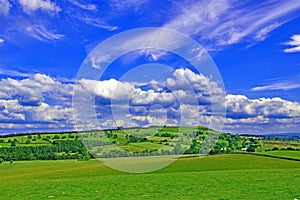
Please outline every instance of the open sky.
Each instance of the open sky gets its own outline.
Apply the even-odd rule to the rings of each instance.
[[[64,0],[0,0],[0,134],[20,132],[43,131],[57,131],[125,126],[176,125],[184,116],[183,125],[209,124],[212,119],[224,123],[223,130],[234,133],[249,133],[300,132],[300,0],[290,0],[243,1],[235,0],[165,0],[161,1],[141,0],[112,0],[108,1]],[[183,59],[171,53],[156,49],[141,49],[127,53],[114,61],[99,80],[77,79],[77,74],[80,67],[89,54],[98,44],[115,35],[124,31],[144,27],[154,27],[175,30],[197,41],[208,53],[215,64],[223,80],[224,87],[212,77],[197,72]],[[72,105],[72,97],[75,87],[77,92],[94,97],[96,115],[99,120],[98,126],[88,120],[89,116]],[[226,109],[226,116],[212,114],[210,105],[219,101]],[[170,42],[170,38],[160,38],[151,33],[140,37],[149,37],[162,43]],[[89,66],[97,71],[100,67],[96,61]],[[77,127],[78,119],[85,121]],[[189,99],[197,99],[197,105]],[[80,115],[86,115],[84,119]],[[179,97],[185,101],[178,100]],[[139,68],[143,64],[148,64]]]

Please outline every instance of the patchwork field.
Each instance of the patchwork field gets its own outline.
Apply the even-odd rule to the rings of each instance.
[[[293,199],[300,199],[300,162],[250,155],[243,155],[227,154],[225,155],[219,155],[209,156],[202,158],[195,157],[179,159],[168,167],[155,172],[144,174],[131,174],[119,172],[109,168],[95,160],[85,161],[68,160],[52,161],[17,161],[12,163],[6,162],[0,165],[0,200],[13,199],[108,199],[226,199],[230,200],[253,199],[280,199],[284,200]]]

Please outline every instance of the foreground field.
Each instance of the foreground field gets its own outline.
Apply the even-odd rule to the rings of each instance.
[[[300,162],[276,159],[250,155],[216,155],[203,158],[186,158],[180,159],[168,167],[155,172],[144,174],[128,174],[113,170],[107,167],[95,160],[87,161],[77,161],[73,160],[63,161],[30,161],[14,162],[13,164],[5,163],[0,165],[0,200],[13,199],[231,199],[285,199],[289,199],[300,198]]]

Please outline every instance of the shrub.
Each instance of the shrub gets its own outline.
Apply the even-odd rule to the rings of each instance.
[[[287,150],[291,150],[294,151],[295,149],[296,148],[288,147]]]
[[[272,151],[276,151],[280,149],[278,147],[274,147],[272,150]]]
[[[250,145],[246,150],[248,152],[255,152],[255,146]]]

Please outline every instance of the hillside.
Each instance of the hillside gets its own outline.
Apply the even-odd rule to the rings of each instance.
[[[241,152],[258,152],[260,153],[287,150],[297,152],[293,156],[299,152],[300,146],[299,140],[290,140],[286,138],[282,140],[270,137],[266,138],[250,136],[242,136],[219,132],[200,126],[198,127],[163,127],[133,128],[125,129],[121,127],[117,129],[98,131],[91,131],[76,133],[38,133],[15,135],[1,136],[0,141],[0,161],[33,160],[46,160],[69,159],[88,160],[92,157],[104,158],[136,156],[146,156],[192,154],[199,154],[202,145],[205,145],[207,134],[216,135],[218,139],[208,153],[213,154]]]

